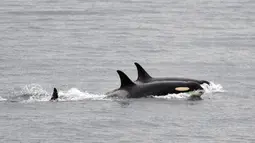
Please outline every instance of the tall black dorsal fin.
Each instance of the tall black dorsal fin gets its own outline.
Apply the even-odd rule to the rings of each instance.
[[[50,100],[52,100],[50,101],[54,100],[58,99],[58,92],[56,88],[54,88],[52,96]]]
[[[137,80],[140,81],[146,80],[152,78],[144,69],[141,65],[136,62],[134,63],[137,69],[138,76]]]
[[[120,89],[121,88],[127,86],[135,85],[136,84],[132,81],[131,80],[125,73],[119,70],[117,70],[117,72],[119,76],[121,83]]]

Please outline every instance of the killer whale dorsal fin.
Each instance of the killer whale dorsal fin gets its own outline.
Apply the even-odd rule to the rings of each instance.
[[[127,86],[135,85],[135,83],[123,72],[119,70],[117,70],[117,72],[119,76],[121,83],[120,89],[121,88]]]
[[[142,81],[152,78],[144,69],[139,63],[136,62],[134,63],[137,69],[138,77],[137,79],[138,81]]]
[[[58,99],[58,92],[56,88],[54,88],[52,96],[50,100],[52,101]]]

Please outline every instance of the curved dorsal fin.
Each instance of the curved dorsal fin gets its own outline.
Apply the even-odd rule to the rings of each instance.
[[[138,75],[138,76],[137,80],[140,81],[146,80],[152,78],[144,69],[141,65],[136,62],[133,64],[135,64],[137,69]]]
[[[119,70],[117,70],[117,72],[119,76],[121,83],[120,89],[121,88],[127,86],[135,85],[135,83],[131,81],[129,77],[123,72]]]

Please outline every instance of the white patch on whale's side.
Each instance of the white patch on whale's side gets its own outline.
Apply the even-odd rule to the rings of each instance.
[[[191,88],[187,87],[176,87],[175,90],[178,91],[187,91]]]

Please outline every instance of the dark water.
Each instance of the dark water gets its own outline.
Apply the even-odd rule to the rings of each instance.
[[[188,142],[196,143],[201,142],[255,142],[254,134],[255,130],[255,77],[254,73],[255,69],[255,2],[250,0],[239,1],[235,0],[210,0],[200,1],[196,0],[172,1],[163,0],[153,1],[149,0],[121,1],[114,0],[110,1],[54,0],[28,0],[12,1],[2,0],[0,6],[0,130],[0,142],[47,142],[51,143],[74,142]],[[103,94],[119,86],[119,80],[116,72],[117,68],[124,71],[135,81],[137,75],[133,62],[139,62],[154,76],[186,77],[211,81],[211,86],[207,87],[202,101],[187,101],[187,95],[168,95],[161,98],[128,99],[122,100],[105,99]],[[60,102],[48,102],[51,93],[54,86],[60,90]]]

